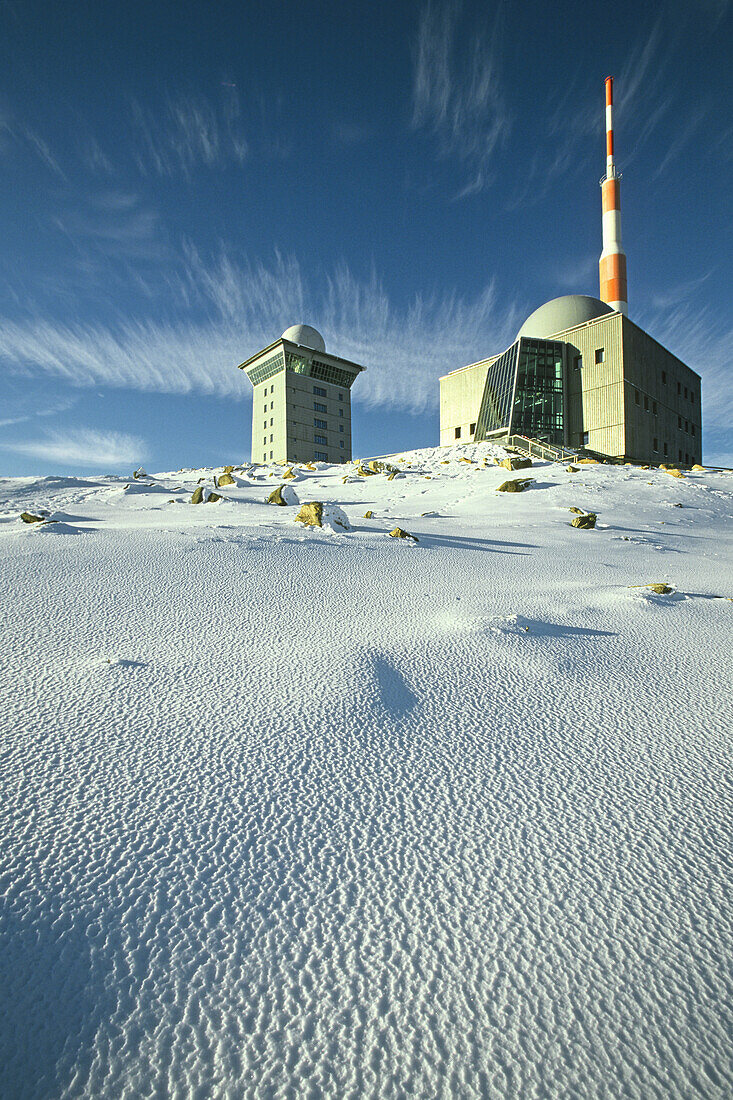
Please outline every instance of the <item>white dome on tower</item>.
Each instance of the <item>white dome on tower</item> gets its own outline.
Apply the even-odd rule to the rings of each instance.
[[[313,327],[305,324],[296,324],[286,329],[282,334],[282,338],[293,343],[312,349],[319,352],[325,352],[326,349],[324,340],[320,333]]]

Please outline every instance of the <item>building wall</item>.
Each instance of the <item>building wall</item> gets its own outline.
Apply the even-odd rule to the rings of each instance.
[[[315,461],[316,452],[328,455],[328,461],[334,463],[350,461],[352,456],[351,443],[351,419],[350,390],[306,376],[287,371],[285,375],[287,391],[287,420],[286,457],[283,461]],[[315,419],[323,421],[328,425],[325,429],[315,427]],[[316,435],[327,438],[327,444],[316,442]],[[315,409],[316,404],[325,406],[326,412]],[[314,390],[326,390],[325,397]]]
[[[574,449],[584,444],[591,449],[616,458],[625,455],[624,389],[622,342],[622,315],[614,313],[557,334],[556,338],[566,342],[566,444]],[[595,362],[599,352],[604,356],[602,362]],[[582,366],[577,365],[578,357],[582,358]]]
[[[285,383],[285,370],[253,388],[252,425],[252,462],[287,462],[286,447]]]
[[[701,381],[699,376],[635,324],[624,317],[623,322],[623,350],[624,358],[626,438],[626,453],[629,458],[653,464],[663,462],[691,464],[702,460]]]
[[[489,366],[500,357],[496,355],[451,373],[440,378],[440,446],[448,446],[458,442],[465,443],[473,441],[475,428]],[[460,432],[460,436],[456,437],[457,428]]]

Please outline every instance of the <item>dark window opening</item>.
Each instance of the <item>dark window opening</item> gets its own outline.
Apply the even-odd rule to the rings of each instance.
[[[677,384],[677,391],[678,395],[681,394],[681,384],[679,381]]]
[[[582,355],[578,355],[574,357],[573,364],[575,370],[581,370],[583,365]]]
[[[653,415],[657,416],[657,404],[654,400],[652,407]]]
[[[461,437],[461,429],[462,428],[459,427],[455,428],[455,433],[454,438],[456,439],[460,439]]]
[[[658,441],[656,437],[653,440],[653,450],[658,453]]]
[[[582,441],[584,445],[590,444],[589,443],[589,432],[584,432],[582,436]]]
[[[661,375],[661,379],[663,384],[666,384],[666,372],[662,370]]]
[[[634,390],[635,400],[635,404],[638,405],[640,404],[640,395],[638,390]]]
[[[318,396],[327,397],[327,391],[325,388],[313,385],[313,393]]]
[[[595,363],[600,364],[604,362],[605,358],[605,353],[604,348],[600,348],[595,350]]]
[[[689,455],[687,452],[685,455],[685,463],[688,464],[689,464]]]
[[[682,427],[682,420],[681,416],[678,416],[678,429],[681,429]]]
[[[664,453],[665,457],[668,457],[668,445],[666,441],[664,444]]]
[[[683,459],[683,455],[681,450],[679,450],[679,457],[678,461],[681,462],[682,462]]]
[[[644,407],[645,411],[649,411],[649,399],[647,395],[645,395],[644,400]]]
[[[691,427],[691,433],[694,437],[696,434],[696,428],[695,424],[692,424]]]
[[[476,424],[475,422],[470,424],[470,428],[469,431],[471,435],[475,434]]]
[[[688,397],[688,389],[686,386],[684,389],[684,396],[686,400]]]

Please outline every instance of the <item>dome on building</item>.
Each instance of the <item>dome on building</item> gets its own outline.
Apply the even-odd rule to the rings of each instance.
[[[316,329],[311,326],[303,324],[297,324],[290,327],[283,332],[282,338],[296,344],[321,352],[326,352],[325,343],[322,336]]]
[[[565,295],[552,300],[539,307],[526,320],[517,334],[517,338],[521,337],[548,338],[561,331],[613,312],[610,306],[596,298],[584,295]]]

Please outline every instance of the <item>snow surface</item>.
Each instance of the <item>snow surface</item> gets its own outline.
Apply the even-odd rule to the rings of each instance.
[[[188,504],[199,477],[212,489],[212,470],[188,470],[127,482],[115,477],[14,479],[0,482],[0,543],[3,570],[0,1035],[3,1097],[730,1097],[733,940],[731,890],[731,473],[701,471],[677,481],[663,471],[597,465],[571,475],[561,466],[536,462],[524,494],[499,494],[495,486],[512,475],[490,463],[497,449],[484,445],[408,453],[393,480],[322,465],[291,482],[301,502],[317,499],[342,507],[354,529],[339,534],[296,525],[296,509],[264,505],[283,470],[245,467],[217,504]],[[572,529],[571,505],[598,513],[596,530]],[[18,514],[42,509],[58,522],[25,526]],[[660,581],[674,588],[667,597],[636,586]],[[396,525],[419,537],[418,543],[387,537]]]

